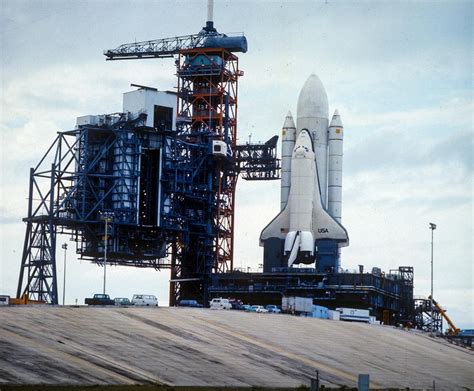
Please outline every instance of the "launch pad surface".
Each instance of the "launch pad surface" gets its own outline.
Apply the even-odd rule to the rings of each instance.
[[[341,322],[276,314],[264,314],[184,308],[105,308],[38,306],[6,307],[0,310],[0,384],[110,385],[159,384],[174,386],[297,387],[308,384],[317,369],[325,387],[356,386],[358,374],[369,373],[374,388],[403,388],[428,389],[435,380],[437,388],[445,390],[474,387],[473,352],[417,331],[408,331],[391,327]]]

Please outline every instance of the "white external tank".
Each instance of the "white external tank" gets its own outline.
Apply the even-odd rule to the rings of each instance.
[[[335,110],[329,128],[328,153],[328,212],[339,222],[341,222],[342,210],[342,181],[343,159],[343,125],[338,110]]]
[[[312,138],[319,181],[322,204],[325,209],[327,206],[327,164],[328,142],[328,125],[329,121],[328,98],[324,87],[318,76],[313,74],[309,76],[300,92],[298,100],[297,111],[296,138],[302,129],[308,129]]]
[[[295,143],[295,139],[296,128],[291,112],[289,111],[286,117],[282,130],[282,140],[281,175],[281,210],[283,210],[287,204],[290,187],[291,175],[291,163],[292,155]]]

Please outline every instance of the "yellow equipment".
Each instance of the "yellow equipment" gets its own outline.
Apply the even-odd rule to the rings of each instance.
[[[10,305],[18,305],[37,304],[46,304],[46,301],[30,300],[27,294],[25,293],[19,298],[10,298]]]
[[[433,303],[433,304],[449,325],[448,334],[452,336],[457,336],[460,332],[461,330],[455,326],[453,322],[451,320],[447,315],[445,310],[433,299],[431,295],[428,297]]]

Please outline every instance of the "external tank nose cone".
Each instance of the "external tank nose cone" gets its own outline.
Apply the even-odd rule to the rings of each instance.
[[[300,92],[297,107],[297,118],[302,118],[313,117],[329,119],[328,98],[324,87],[321,81],[317,75],[313,74],[309,76]]]

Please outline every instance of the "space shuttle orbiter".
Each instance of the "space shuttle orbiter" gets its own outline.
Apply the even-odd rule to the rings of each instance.
[[[320,188],[312,140],[307,129],[302,129],[297,137],[291,160],[291,180],[287,204],[284,208],[263,230],[260,237],[261,243],[270,238],[277,238],[284,239],[284,253],[288,260],[288,267],[295,263],[313,263],[315,259],[315,241],[322,239],[331,239],[336,241],[340,247],[348,245],[348,236],[345,228],[341,225],[324,209],[321,199]]]

